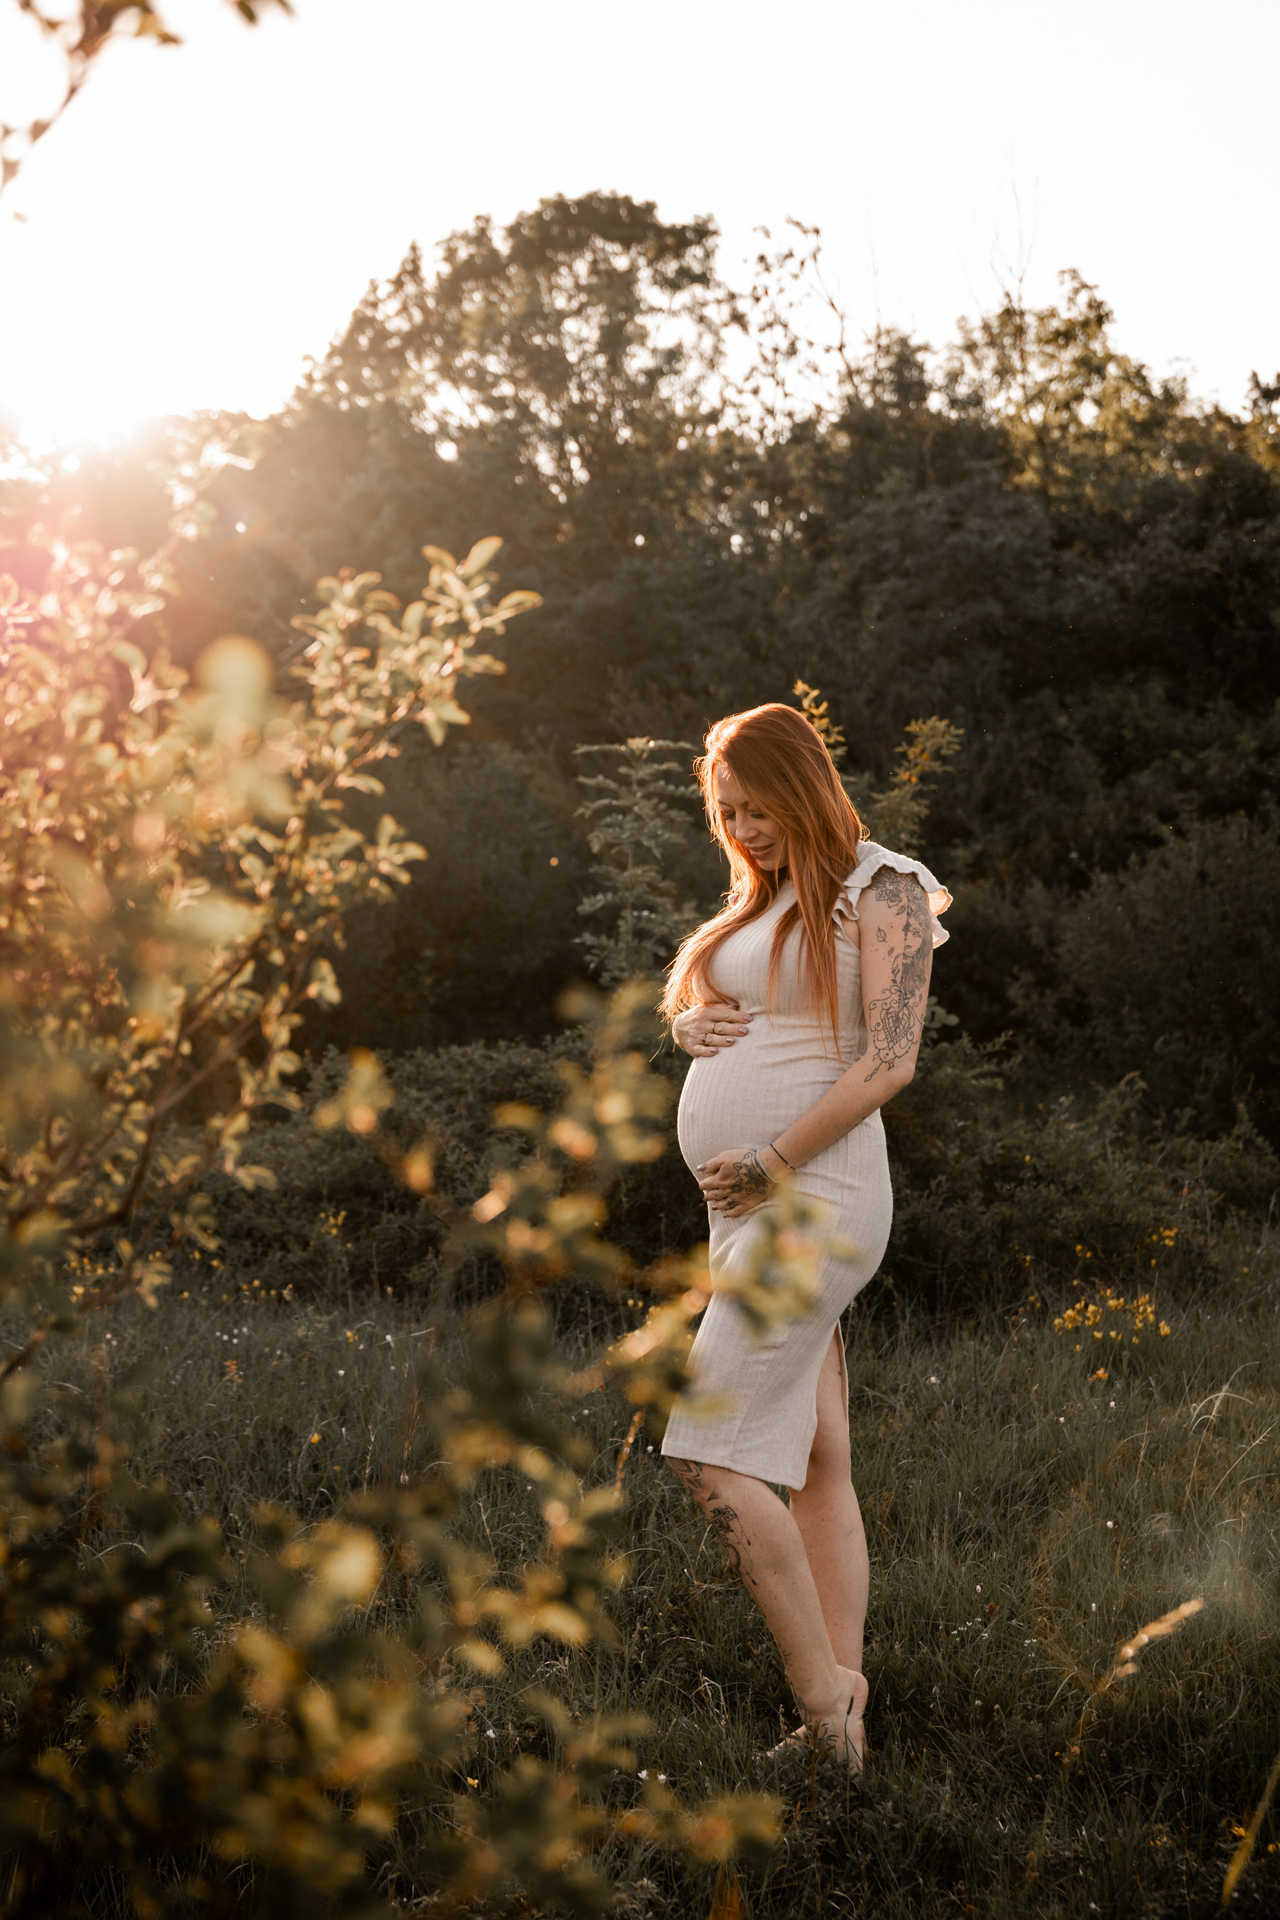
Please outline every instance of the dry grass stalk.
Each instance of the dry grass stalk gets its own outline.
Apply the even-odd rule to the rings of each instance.
[[[615,1479],[615,1492],[620,1494],[626,1465],[644,1418],[644,1412],[640,1409],[633,1417],[623,1446],[619,1456]]]
[[[1229,1903],[1251,1857],[1261,1825],[1280,1779],[1280,1755],[1277,1755],[1269,1774],[1262,1796],[1232,1859],[1224,1881],[1221,1899],[1224,1906]]]
[[[1166,1637],[1179,1630],[1185,1622],[1204,1608],[1203,1596],[1196,1596],[1143,1627],[1129,1642],[1120,1645],[1115,1663],[1110,1671],[1092,1687],[1078,1724],[1073,1742],[1064,1758],[1064,1765],[1069,1766],[1080,1754],[1081,1744],[1091,1722],[1099,1701],[1113,1686],[1136,1671],[1136,1656],[1152,1641]]]

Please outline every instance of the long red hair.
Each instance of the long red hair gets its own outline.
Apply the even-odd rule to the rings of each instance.
[[[671,967],[660,1010],[669,1018],[715,994],[709,971],[716,950],[728,935],[765,912],[780,891],[777,874],[761,869],[746,848],[728,834],[722,818],[716,788],[716,768],[725,767],[743,788],[753,806],[780,826],[785,836],[786,865],[798,899],[781,917],[772,940],[768,994],[772,997],[785,943],[798,924],[801,928],[800,974],[807,1006],[828,1023],[839,1048],[838,984],[832,915],[841,885],[855,865],[864,830],[820,733],[797,709],[772,702],[717,722],[706,735],[704,756],[694,762],[712,835],[727,853],[733,878],[723,909],[684,940]]]

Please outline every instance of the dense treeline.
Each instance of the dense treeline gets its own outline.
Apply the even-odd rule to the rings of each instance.
[[[286,409],[252,431],[252,464],[228,464],[203,496],[204,538],[180,546],[168,638],[181,658],[227,629],[255,635],[286,660],[317,577],[355,560],[407,598],[421,586],[423,543],[457,549],[477,526],[504,536],[503,571],[545,601],[505,644],[508,673],[477,685],[471,729],[440,752],[415,741],[391,770],[388,806],[431,856],[375,935],[356,918],[340,965],[345,1008],[309,1038],[392,1048],[543,1037],[565,982],[584,968],[577,904],[591,884],[573,746],[643,734],[694,741],[721,712],[789,694],[798,675],[823,690],[869,788],[887,776],[907,721],[936,712],[964,730],[963,750],[934,792],[924,850],[957,893],[936,988],[972,1045],[1014,1035],[1026,1098],[1142,1077],[1150,1117],[1221,1135],[1246,1111],[1273,1141],[1280,1137],[1280,1029],[1267,965],[1280,933],[1280,848],[1274,798],[1280,754],[1280,437],[1275,388],[1257,383],[1246,418],[1204,404],[1115,350],[1100,294],[1069,274],[1058,307],[1031,311],[1011,297],[938,354],[899,333],[882,332],[859,360],[836,354],[825,386],[786,306],[795,258],[765,260],[751,297],[733,297],[717,279],[712,223],[669,225],[631,199],[550,200],[500,233],[485,220],[447,242],[433,274],[415,252],[366,298]],[[196,422],[9,490],[7,566],[21,573],[25,526],[59,521],[109,545],[156,546],[170,510],[159,469],[245,422]],[[677,891],[708,905],[723,882],[690,814],[688,851],[675,859]]]

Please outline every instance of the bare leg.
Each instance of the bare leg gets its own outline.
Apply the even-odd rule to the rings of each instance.
[[[866,1680],[836,1657],[799,1526],[788,1508],[763,1482],[746,1475],[692,1461],[671,1460],[672,1467],[705,1512],[724,1549],[758,1603],[782,1655],[784,1666],[809,1724],[830,1735],[851,1765],[860,1765],[862,1745],[861,1718],[866,1696]]]
[[[818,1423],[803,1490],[791,1492],[790,1510],[759,1479],[695,1462],[672,1460],[671,1465],[707,1515],[707,1519],[765,1615],[808,1723],[830,1733],[852,1765],[860,1765],[863,1748],[862,1718],[869,1690],[860,1669],[869,1589],[869,1560],[859,1506],[851,1481],[847,1393],[838,1329],[821,1370],[817,1394]]]
[[[860,1673],[862,1668],[863,1638],[869,1591],[869,1558],[859,1505],[851,1481],[847,1391],[837,1330],[823,1365],[817,1392],[818,1424],[803,1490],[791,1492],[790,1509],[800,1533],[835,1656],[841,1666]]]

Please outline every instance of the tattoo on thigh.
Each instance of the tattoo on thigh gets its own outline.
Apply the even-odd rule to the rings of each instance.
[[[710,1528],[719,1541],[726,1556],[745,1581],[750,1584],[749,1572],[743,1565],[743,1549],[749,1547],[750,1543],[742,1528],[741,1520],[735,1509],[719,1499],[715,1486],[709,1482],[706,1467],[701,1463],[671,1457],[669,1463],[681,1482],[703,1508]]]
[[[703,1466],[699,1463],[671,1457],[669,1462],[677,1477],[689,1492],[696,1497],[700,1491],[703,1477]]]
[[[743,1574],[742,1547],[750,1545],[742,1531],[739,1516],[733,1508],[727,1504],[707,1508],[708,1523],[736,1571]]]

